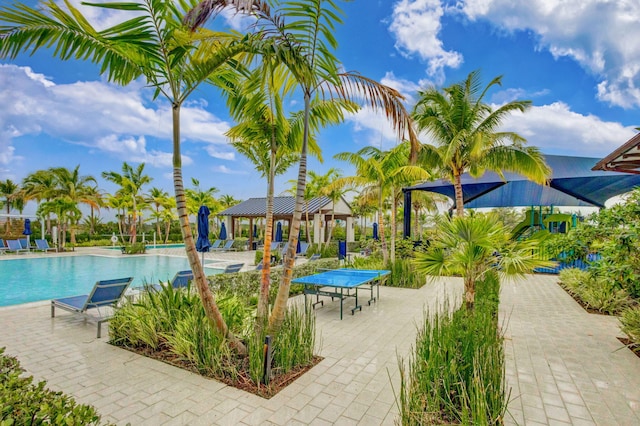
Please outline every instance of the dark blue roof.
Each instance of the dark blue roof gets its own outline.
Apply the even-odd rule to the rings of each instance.
[[[594,171],[590,169],[600,160],[597,158],[545,155],[546,162],[552,170],[552,175],[548,186],[538,185],[515,173],[504,173],[504,180],[495,172],[487,172],[479,178],[473,178],[466,172],[462,177],[464,206],[470,208],[524,206],[538,205],[545,206],[553,205],[560,206],[591,206],[604,207],[605,201],[614,196],[627,192],[640,185],[640,176],[623,173],[604,171]],[[440,193],[454,199],[454,188],[450,181],[441,179],[436,181],[426,182],[404,190],[422,190]]]
[[[266,216],[266,198],[251,198],[243,202],[218,213],[219,216],[254,217],[262,217]],[[295,204],[295,197],[274,197],[274,210],[273,212],[274,216],[289,216],[293,215]],[[330,199],[326,197],[319,197],[309,200],[308,207],[309,214],[318,213],[322,208],[331,203]],[[303,212],[306,210],[303,207]]]

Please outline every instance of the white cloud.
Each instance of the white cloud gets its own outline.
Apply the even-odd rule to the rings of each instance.
[[[429,76],[435,78],[437,82],[442,82],[444,78],[444,67],[457,68],[463,63],[462,55],[457,52],[444,50],[442,41],[438,38],[441,30],[441,19],[445,12],[439,0],[401,0],[394,4],[392,17],[390,22],[389,29],[396,38],[396,48],[404,55],[408,57],[415,55],[428,62],[427,72]]]
[[[585,156],[602,157],[608,154],[632,137],[635,133],[632,126],[624,126],[616,122],[607,122],[594,115],[585,115],[574,112],[565,103],[557,102],[549,105],[532,107],[524,113],[515,113],[509,116],[504,122],[502,128],[508,131],[513,131],[527,138],[529,144],[540,148],[542,152],[554,154],[564,154]]]
[[[217,149],[214,145],[210,145],[205,148],[206,151],[211,157],[225,160],[229,160],[231,161],[235,160],[235,152],[231,151],[221,151]]]
[[[393,72],[387,72],[380,82],[383,84],[395,89],[403,95],[406,99],[405,104],[409,105],[413,105],[415,102],[414,94],[422,87],[421,85],[409,80],[397,78]]]
[[[378,147],[384,150],[392,148],[398,143],[397,133],[393,128],[383,113],[375,111],[369,107],[365,107],[360,109],[357,113],[347,116],[347,120],[353,123],[355,132],[360,134],[366,144]]]
[[[640,106],[640,28],[637,24],[640,19],[640,9],[637,2],[623,1],[579,0],[539,0],[523,1],[501,0],[463,0],[458,7],[470,20],[485,19],[499,28],[511,31],[531,31],[538,35],[539,49],[546,49],[555,57],[570,57],[601,80],[597,93],[598,98],[611,104],[628,108]]]
[[[52,137],[72,143],[92,147],[130,162],[133,154],[144,161],[160,167],[171,163],[171,153],[145,150],[146,138],[151,137],[165,142],[169,148],[172,135],[171,107],[165,102],[148,103],[149,90],[138,82],[122,87],[98,81],[67,84],[56,84],[50,79],[26,67],[0,64],[0,97],[6,101],[0,104],[0,145],[3,154],[0,158],[0,165],[16,160],[14,153],[15,137],[45,133]],[[193,102],[182,109],[181,133],[183,140],[204,142],[210,144],[227,144],[224,134],[230,126],[204,109],[206,102]]]
[[[235,170],[223,165],[219,165],[212,168],[213,171],[225,174],[246,174],[248,173],[242,170]]]

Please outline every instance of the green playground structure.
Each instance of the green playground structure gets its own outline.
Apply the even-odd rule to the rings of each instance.
[[[512,234],[513,239],[525,238],[541,230],[546,230],[552,233],[565,233],[577,225],[577,216],[573,214],[553,213],[553,206],[549,213],[542,213],[542,207],[536,210],[533,206],[530,210],[526,211],[524,220],[514,227]]]

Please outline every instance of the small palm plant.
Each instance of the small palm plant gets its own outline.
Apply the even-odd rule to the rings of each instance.
[[[542,242],[540,238],[517,241],[511,240],[509,230],[492,214],[473,214],[468,216],[442,217],[438,219],[434,237],[427,252],[416,254],[415,262],[418,270],[432,277],[445,276],[463,276],[465,300],[468,311],[474,308],[476,282],[483,279],[489,271],[495,271],[504,276],[518,276],[530,272],[537,267],[546,267],[554,264],[546,259],[541,259],[537,247]]]

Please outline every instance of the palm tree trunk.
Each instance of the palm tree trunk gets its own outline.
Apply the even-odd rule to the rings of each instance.
[[[465,302],[467,311],[471,311],[474,309],[475,293],[475,278],[472,276],[467,276],[464,280]]]
[[[462,217],[464,214],[462,185],[461,182],[461,174],[455,171],[454,176],[454,185],[456,204],[456,212],[457,216]]]
[[[136,195],[132,193],[132,216],[130,230],[130,242],[131,244],[136,243],[137,221],[137,214]]]
[[[185,245],[186,254],[194,276],[194,282],[202,301],[205,312],[212,326],[220,333],[230,340],[230,346],[242,354],[246,354],[246,347],[234,335],[230,333],[225,321],[221,313],[217,306],[199,257],[195,247],[195,243],[189,222],[187,207],[182,174],[180,146],[180,103],[174,103],[172,108],[173,130],[173,170],[175,194],[178,216]]]
[[[330,245],[331,240],[333,232],[334,226],[335,210],[333,206],[332,209],[332,214],[330,224],[328,237],[326,242],[325,246],[327,249]]]
[[[271,249],[271,244],[273,237],[273,215],[274,189],[276,154],[274,141],[275,135],[272,135],[272,147],[270,157],[270,162],[266,206],[266,221],[264,242],[263,255],[263,268],[261,274],[260,295],[257,308],[257,326],[260,330],[267,324],[268,316],[268,310],[270,283]]]
[[[283,263],[283,275],[269,320],[269,330],[272,332],[278,332],[284,320],[286,311],[292,277],[293,268],[295,260],[295,254],[304,204],[304,196],[306,183],[307,169],[307,159],[309,128],[310,100],[310,94],[307,90],[304,95],[304,131],[299,163],[299,167],[294,211],[291,222],[288,243],[288,248]]]
[[[305,209],[306,207],[305,216],[305,229],[306,233],[305,236],[307,240],[307,243],[311,243],[310,235],[309,220],[309,203],[307,199],[305,202]]]
[[[419,212],[420,212],[419,208],[415,208],[417,209],[414,209],[415,216],[414,227],[414,240],[421,240],[421,233],[419,227],[420,223],[419,222]]]

